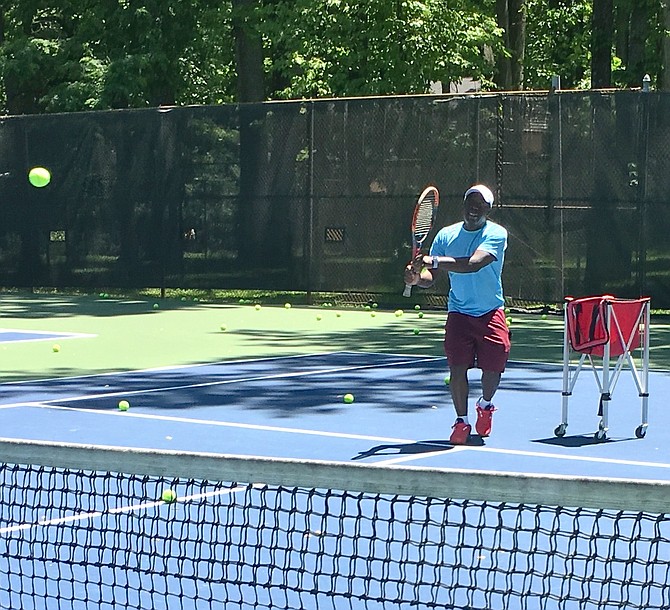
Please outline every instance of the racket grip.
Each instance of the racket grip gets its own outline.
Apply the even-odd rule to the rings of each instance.
[[[403,292],[403,296],[406,297],[410,297],[411,295],[412,289],[412,285],[408,284],[406,284]]]

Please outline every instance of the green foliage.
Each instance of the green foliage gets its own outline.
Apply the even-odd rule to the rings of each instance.
[[[592,4],[589,0],[527,0],[527,39],[524,72],[526,89],[549,89],[552,75],[561,75],[563,88],[588,88],[590,84],[590,47]]]
[[[502,31],[496,26],[494,0],[234,0],[6,0],[0,9],[0,111],[16,113],[65,111],[178,104],[215,104],[235,101],[237,73],[248,68],[236,65],[233,10],[247,35],[263,41],[265,78],[267,99],[425,93],[436,80],[446,85],[467,77],[480,80],[485,88],[492,83],[495,57],[506,52],[502,46]],[[589,0],[526,0],[526,43],[524,69],[525,89],[547,89],[554,74],[561,75],[563,88],[589,87],[592,4]],[[663,26],[663,7],[648,0],[617,0],[615,15],[617,47],[613,57],[621,57],[621,65],[613,70],[615,84],[628,86],[639,79],[640,66],[655,79],[663,72],[661,46],[667,34]],[[642,51],[626,52],[633,34],[646,37]]]
[[[180,0],[93,0],[83,3],[76,0],[63,0],[55,8],[44,0],[15,0],[8,9],[0,10],[4,25],[4,40],[0,46],[0,67],[6,113],[67,111],[180,103],[216,103],[231,100],[234,81],[232,43],[228,3],[206,0],[187,2]]]
[[[431,81],[456,82],[467,76],[489,81],[494,67],[485,57],[485,47],[500,49],[501,33],[492,17],[468,8],[463,2],[395,0],[369,0],[363,3],[356,0],[280,0],[264,6],[261,27],[270,50],[267,67],[278,85],[274,92],[277,97],[294,97],[345,96],[423,93],[429,91]]]

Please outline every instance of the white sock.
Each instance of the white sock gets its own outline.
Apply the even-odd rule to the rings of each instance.
[[[490,406],[493,403],[490,401],[488,401],[483,398],[483,395],[478,401],[479,406],[484,407]]]
[[[464,416],[457,415],[457,419],[461,419],[462,420],[464,424],[469,425],[468,419],[468,415]]]

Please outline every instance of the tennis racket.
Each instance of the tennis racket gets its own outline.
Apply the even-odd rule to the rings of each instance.
[[[415,207],[411,225],[412,241],[412,259],[413,261],[421,249],[432,228],[436,215],[439,204],[439,193],[436,187],[432,186],[427,186],[418,199]],[[411,297],[412,286],[407,284],[404,290],[403,297]]]

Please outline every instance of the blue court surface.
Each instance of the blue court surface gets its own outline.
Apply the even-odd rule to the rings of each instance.
[[[657,609],[670,607],[668,522],[663,516],[531,506],[493,501],[488,503],[274,486],[196,481],[173,482],[179,501],[163,500],[164,479],[132,475],[119,479],[101,468],[60,472],[47,468],[27,469],[19,463],[0,471],[0,607],[25,609],[210,608],[394,609],[427,608]],[[583,371],[571,398],[567,435],[558,439],[553,432],[561,416],[562,368],[557,365],[511,362],[499,392],[492,436],[483,439],[475,435],[467,446],[452,446],[448,441],[454,414],[445,380],[446,363],[443,357],[351,352],[268,358],[0,384],[1,437],[99,445],[303,459],[358,464],[423,466],[459,470],[665,480],[670,472],[667,447],[668,414],[663,399],[670,391],[669,373],[653,372],[650,379],[649,429],[643,440],[633,434],[641,419],[640,401],[632,378],[621,377],[613,392],[608,440],[596,441],[598,392],[593,376]],[[471,371],[472,396],[478,395],[478,371]],[[97,449],[89,456],[114,470]],[[117,409],[120,399],[131,403],[128,412]],[[352,404],[342,402],[345,392],[356,396]]]
[[[92,337],[93,335],[78,333],[69,333],[45,331],[26,330],[0,329],[0,343],[10,343],[33,341],[60,340],[77,338]]]
[[[497,396],[492,436],[484,439],[474,435],[467,446],[452,446],[448,440],[455,416],[445,381],[445,358],[356,352],[339,352],[311,355],[244,360],[127,372],[0,384],[1,437],[135,447],[379,464],[399,464],[441,468],[662,480],[670,477],[670,463],[667,441],[670,418],[664,399],[670,392],[670,373],[650,372],[649,426],[645,439],[636,439],[634,431],[641,421],[640,400],[633,379],[625,369],[614,390],[610,407],[608,438],[604,442],[595,440],[599,391],[591,371],[582,371],[569,403],[569,426],[563,439],[553,436],[561,415],[562,369],[560,365],[510,362]],[[474,424],[474,402],[479,390],[478,370],[471,371],[471,420]],[[120,400],[127,400],[132,407],[124,413],[116,408]],[[356,396],[352,405],[342,402],[345,392]]]

